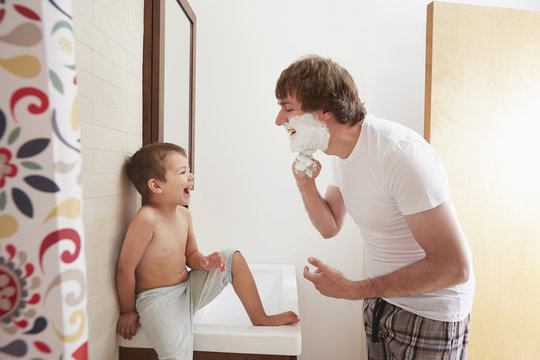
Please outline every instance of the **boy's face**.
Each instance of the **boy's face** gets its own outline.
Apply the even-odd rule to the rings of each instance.
[[[175,152],[168,155],[166,161],[166,167],[167,169],[165,177],[166,182],[162,184],[163,188],[163,193],[168,199],[175,200],[178,205],[188,205],[190,200],[190,191],[193,185],[194,176],[191,174],[187,158],[179,153]]]

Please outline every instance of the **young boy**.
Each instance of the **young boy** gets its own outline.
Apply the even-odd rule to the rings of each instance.
[[[265,313],[254,280],[245,260],[238,251],[226,250],[205,256],[198,251],[189,210],[184,206],[189,204],[193,180],[184,149],[176,145],[168,143],[153,143],[140,148],[129,160],[127,166],[128,177],[143,197],[143,204],[129,225],[120,253],[117,265],[116,282],[121,311],[116,331],[127,340],[132,338],[141,324],[160,359],[192,359],[193,347],[192,320],[196,311],[211,302],[230,281],[254,325],[281,325],[297,323],[300,319],[293,311],[270,316]]]

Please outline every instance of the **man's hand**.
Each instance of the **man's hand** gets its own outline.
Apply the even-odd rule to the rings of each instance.
[[[120,316],[117,325],[117,332],[125,339],[131,340],[132,337],[136,334],[137,330],[140,326],[139,317],[138,313],[135,311],[130,311],[132,312],[122,313]]]
[[[343,273],[325,264],[317,258],[309,257],[308,262],[317,268],[312,274],[307,266],[304,267],[304,278],[305,278],[313,283],[315,287],[322,295],[330,297],[346,299],[356,299],[353,282],[345,277]]]
[[[313,183],[320,173],[322,166],[320,162],[315,159],[313,159],[313,173],[311,177],[307,176],[306,174],[301,172],[297,173],[295,166],[296,160],[292,165],[292,169],[297,185],[300,189],[305,186],[311,183]]]
[[[225,261],[219,252],[215,252],[207,256],[202,259],[201,264],[202,269],[210,271],[219,268],[221,269],[221,273],[227,269],[227,265]]]

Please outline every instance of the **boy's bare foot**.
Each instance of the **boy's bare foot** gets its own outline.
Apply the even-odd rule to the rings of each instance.
[[[300,320],[297,314],[291,311],[290,311],[268,316],[260,320],[252,321],[254,326],[276,326],[294,324],[299,322]]]

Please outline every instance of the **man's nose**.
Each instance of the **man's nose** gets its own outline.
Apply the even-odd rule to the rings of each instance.
[[[285,116],[281,114],[281,111],[276,118],[275,123],[278,126],[280,126],[288,122],[288,118]]]

